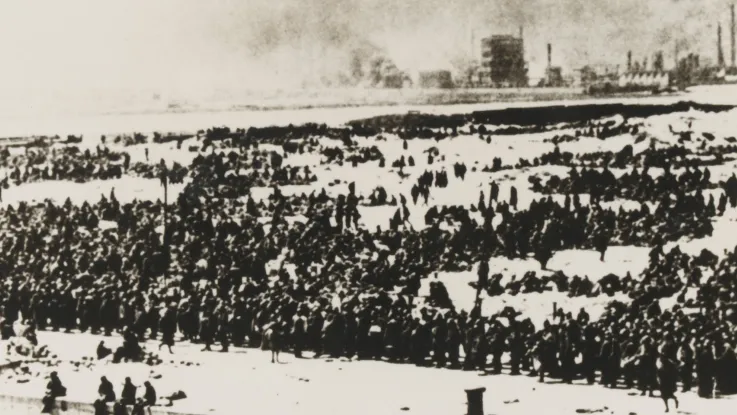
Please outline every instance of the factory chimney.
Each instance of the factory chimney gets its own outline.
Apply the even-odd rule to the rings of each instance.
[[[631,50],[627,52],[627,72],[631,72],[632,68],[632,52]]]
[[[472,27],[470,37],[470,46],[471,44],[470,50],[470,54],[473,60],[474,59],[476,58],[475,51],[475,31]]]
[[[523,31],[523,27],[524,26],[520,25],[519,30],[519,37],[521,45],[522,51],[521,61],[518,63],[520,71],[524,71],[525,67],[525,55]]]
[[[552,65],[552,46],[549,42],[547,45],[547,65],[549,69]]]
[[[675,43],[674,53],[675,67],[673,67],[677,70],[679,66],[679,50],[677,40]]]
[[[732,43],[732,67],[736,66],[735,65],[735,58],[734,41],[735,43],[734,36],[735,29],[734,16],[734,3],[732,3],[731,7],[730,5],[730,10],[732,14],[732,32],[731,30],[732,37],[731,35]]]
[[[725,62],[724,61],[724,57],[722,45],[722,31],[721,24],[718,24],[717,36],[718,38],[717,42],[718,56],[718,64],[719,68],[724,67]]]

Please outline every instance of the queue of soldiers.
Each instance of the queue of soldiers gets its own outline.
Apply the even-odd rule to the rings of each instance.
[[[670,194],[674,192],[683,193],[700,192],[717,187],[710,180],[712,174],[707,167],[703,172],[697,167],[693,169],[687,168],[679,174],[675,174],[667,168],[661,176],[653,177],[646,166],[641,173],[634,167],[617,178],[607,166],[600,171],[583,167],[580,171],[575,168],[571,169],[566,177],[551,176],[544,184],[540,178],[534,179],[532,190],[536,192],[548,194],[558,194],[583,193],[591,195],[592,199],[602,199],[606,201],[613,201],[617,199],[634,200],[640,202],[660,200],[664,194]],[[722,214],[726,208],[727,200],[726,195],[722,194],[719,203],[719,210]]]

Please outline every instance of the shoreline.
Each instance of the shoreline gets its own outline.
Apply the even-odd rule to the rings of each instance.
[[[597,384],[588,385],[584,379],[577,378],[570,386],[555,378],[541,384],[528,374],[513,375],[508,372],[508,361],[501,374],[424,366],[416,366],[410,363],[390,363],[384,360],[354,360],[323,358],[296,358],[289,352],[282,352],[279,365],[269,364],[269,352],[256,348],[234,348],[228,353],[200,351],[201,344],[176,342],[174,355],[160,354],[163,360],[186,358],[192,365],[161,365],[151,369],[163,376],[154,382],[160,397],[173,390],[182,390],[189,396],[170,407],[158,405],[151,414],[173,415],[234,414],[241,413],[232,402],[226,404],[220,400],[238,393],[242,400],[257,406],[262,414],[310,414],[317,410],[364,415],[378,414],[399,415],[406,412],[405,407],[412,413],[463,413],[466,403],[464,389],[486,387],[484,405],[490,413],[513,415],[532,413],[542,401],[560,400],[561,405],[549,409],[552,415],[605,412],[620,415],[631,413],[662,413],[660,398],[639,397],[639,391],[620,384],[617,388],[605,388]],[[123,373],[111,373],[110,366],[102,364],[97,370],[66,373],[62,378],[69,391],[69,396],[60,399],[70,404],[66,414],[91,413],[95,387],[79,387],[95,381],[101,375],[106,375],[116,386],[126,376],[132,376],[137,383],[148,369],[137,370],[126,364],[115,369],[125,369]],[[55,343],[58,351],[69,350],[63,360],[77,361],[102,338],[109,344],[118,344],[123,340],[117,335],[106,337],[84,333],[66,333],[43,331],[38,333],[43,344]],[[678,395],[688,413],[721,413],[734,405],[735,396],[727,395],[708,400],[700,399],[694,390],[684,393],[679,390]],[[42,398],[33,396],[40,385],[32,382],[10,387],[0,396],[0,411],[9,403],[28,408],[28,412],[7,412],[12,413],[39,413],[29,410]],[[206,390],[207,380],[224,371],[228,372],[218,390]],[[372,388],[374,392],[386,398],[378,402],[353,386],[360,382]],[[426,390],[408,390],[400,386],[416,384],[421,380],[428,381]],[[147,340],[146,347],[155,349],[158,341]],[[424,400],[427,392],[436,397],[431,403]],[[196,379],[182,383],[177,380],[183,378]],[[236,366],[242,370],[228,371]],[[579,398],[585,390],[586,398]]]
[[[138,99],[132,103],[122,104],[127,100],[120,98],[121,104],[97,102],[93,97],[60,97],[56,111],[50,103],[40,106],[35,102],[15,101],[12,106],[13,110],[0,109],[0,117],[33,117],[53,114],[61,116],[89,116],[179,114],[196,112],[205,113],[252,111],[252,112],[328,110],[375,107],[385,107],[389,108],[406,106],[417,107],[476,105],[483,104],[516,104],[545,103],[567,101],[575,102],[588,100],[596,102],[617,99],[647,99],[651,98],[681,96],[683,93],[655,94],[637,92],[602,95],[589,95],[579,88],[523,88],[489,89],[456,88],[452,89],[340,89],[306,90],[288,94],[277,91],[268,92],[258,91],[233,92],[231,96],[224,98],[212,97],[208,98],[176,97],[166,100],[150,100]]]
[[[313,123],[327,125],[331,127],[344,127],[354,122],[386,117],[393,117],[416,113],[426,116],[470,116],[482,113],[503,113],[512,111],[520,113],[563,109],[569,112],[573,108],[597,106],[608,107],[614,106],[629,107],[672,106],[680,103],[694,105],[718,106],[720,104],[711,104],[687,95],[640,98],[617,98],[583,99],[568,101],[535,101],[508,103],[494,102],[488,103],[415,106],[404,105],[384,106],[366,106],[280,110],[265,110],[189,111],[150,113],[122,113],[102,115],[73,115],[51,114],[43,116],[4,117],[0,114],[0,137],[4,142],[31,137],[75,136],[128,135],[135,133],[151,134],[157,132],[164,134],[190,134],[210,128],[227,126],[232,130],[240,128],[281,126],[292,125],[296,126]]]
[[[174,102],[173,106],[165,109],[116,111],[106,111],[98,115],[185,114],[194,112],[209,113],[248,111],[253,112],[331,110],[381,107],[386,108],[403,107],[407,106],[421,108],[440,106],[454,106],[496,104],[544,104],[565,101],[575,102],[591,100],[595,102],[616,99],[628,99],[681,96],[679,93],[656,95],[648,93],[626,93],[603,95],[589,95],[577,88],[473,89],[456,88],[458,89],[399,89],[377,90],[333,90],[317,91],[298,98],[282,97],[271,97],[260,99],[254,96],[244,101],[254,100],[259,103],[244,102],[240,99],[222,104],[212,103],[191,106]]]

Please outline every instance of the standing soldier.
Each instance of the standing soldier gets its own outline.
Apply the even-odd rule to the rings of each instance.
[[[100,307],[100,321],[101,321],[105,336],[110,336],[113,330],[117,325],[119,310],[115,300],[110,292],[106,292]]]
[[[305,347],[306,335],[306,331],[307,323],[302,311],[300,310],[294,320],[292,330],[292,336],[294,348],[294,354],[296,358],[302,358],[302,352]]]
[[[715,364],[715,358],[711,342],[710,340],[704,340],[700,347],[698,348],[696,362],[696,371],[698,386],[698,395],[703,398],[712,398],[713,396]]]
[[[674,362],[664,355],[661,355],[657,365],[657,377],[660,389],[661,398],[665,405],[665,412],[669,412],[668,399],[674,399],[677,410],[679,404],[678,400],[675,394],[677,387],[677,383],[678,371],[675,362]]]
[[[500,325],[494,328],[491,342],[492,362],[492,373],[496,374],[500,374],[502,370],[502,356],[505,351],[506,341],[506,334],[503,327]]]
[[[171,348],[174,344],[174,338],[176,331],[177,324],[177,320],[175,308],[176,306],[175,304],[171,304],[166,310],[160,322],[160,326],[162,334],[162,341],[159,347],[160,350],[162,346],[167,346],[170,353],[173,353]]]
[[[540,383],[544,383],[545,374],[548,373],[550,374],[553,370],[556,358],[556,348],[554,336],[551,331],[545,331],[536,346],[536,350],[539,362],[539,369],[538,374]]]
[[[209,310],[203,310],[199,328],[199,340],[206,345],[201,351],[211,351],[211,346],[214,340],[212,331],[213,323],[214,318]]]
[[[599,350],[599,345],[596,339],[595,329],[591,326],[587,325],[584,330],[584,334],[582,356],[582,370],[588,384],[590,385],[594,383],[596,379],[596,364],[597,354]]]
[[[448,338],[447,342],[448,356],[449,363],[451,368],[457,368],[459,365],[459,349],[462,342],[462,338],[458,324],[457,320],[453,317],[448,324]]]
[[[600,383],[611,388],[615,388],[619,377],[621,352],[619,343],[613,338],[613,334],[610,329],[606,334],[605,340],[602,345],[600,357],[602,368],[601,370],[602,374]]]
[[[570,384],[573,380],[575,375],[575,362],[576,352],[575,352],[573,340],[570,333],[564,332],[561,337],[561,340],[559,344],[559,350],[562,378],[563,382]]]
[[[684,338],[678,352],[678,360],[682,363],[679,369],[683,392],[687,392],[691,390],[693,382],[694,362],[694,351],[692,345],[687,338]]]
[[[227,352],[229,349],[230,341],[229,334],[230,336],[229,312],[227,308],[221,305],[217,318],[217,334],[218,340],[221,345],[221,352]]]
[[[436,366],[441,368],[445,366],[446,362],[446,349],[448,337],[448,329],[445,318],[440,314],[438,313],[435,318],[432,330],[433,346],[433,358],[436,364]]]
[[[511,368],[510,375],[520,375],[520,365],[524,357],[526,346],[520,326],[516,321],[512,321],[513,326],[508,339],[508,345],[510,353],[510,364]]]
[[[495,203],[498,199],[499,191],[499,186],[494,180],[491,185],[490,197],[490,201],[494,201]],[[491,207],[491,202],[490,202],[488,207]]]
[[[647,393],[651,398],[653,395],[653,390],[655,386],[656,366],[657,360],[656,353],[653,346],[651,338],[645,336],[638,352],[639,363],[637,368],[638,374],[638,384],[642,397]]]

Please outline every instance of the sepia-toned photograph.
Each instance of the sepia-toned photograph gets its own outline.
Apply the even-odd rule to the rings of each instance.
[[[735,0],[136,0],[113,2],[81,0],[0,1],[0,415],[76,415],[573,415],[732,414],[737,404],[737,70]]]

